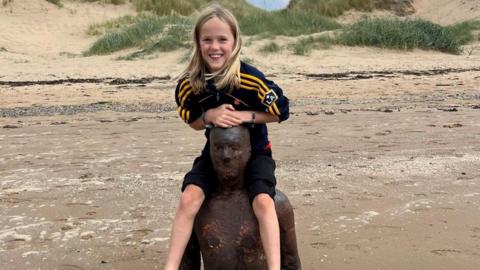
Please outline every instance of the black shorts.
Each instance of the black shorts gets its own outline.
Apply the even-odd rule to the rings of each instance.
[[[275,162],[272,157],[271,151],[259,154],[253,153],[247,165],[245,175],[245,184],[250,202],[253,202],[253,200],[258,194],[265,193],[269,195],[273,199],[275,195],[276,178],[274,174],[276,166]],[[217,178],[209,154],[203,154],[194,160],[192,170],[185,175],[181,190],[184,191],[187,185],[192,184],[200,187],[203,191],[206,197],[208,197],[216,190],[217,184]]]

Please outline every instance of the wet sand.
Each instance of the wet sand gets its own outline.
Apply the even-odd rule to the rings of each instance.
[[[394,78],[368,78],[353,80],[317,80],[298,75],[290,79],[281,74],[275,75],[282,84],[327,89],[333,83],[339,88],[352,90],[331,96],[325,91],[297,96],[292,93],[291,119],[283,123],[270,125],[280,189],[288,195],[295,208],[298,243],[304,269],[475,269],[480,262],[480,219],[478,215],[480,204],[480,117],[480,92],[471,86],[479,82],[478,72],[462,72],[462,78],[451,83],[455,73],[431,75],[400,75]],[[53,113],[42,113],[42,106],[2,108],[2,113],[16,110],[24,113],[32,110],[35,115],[0,117],[0,212],[0,264],[3,269],[160,269],[165,259],[170,227],[183,176],[200,150],[204,139],[202,134],[189,129],[177,116],[169,99],[154,104],[138,102],[136,110],[126,110],[127,106],[120,106],[123,92],[134,91],[137,98],[148,97],[155,88],[159,96],[171,94],[172,81],[155,81],[140,87],[135,84],[113,85],[106,83],[99,85],[84,84],[60,85],[66,89],[98,87],[111,92],[118,102],[109,103],[98,96],[93,99],[111,105],[92,112],[83,110],[92,104],[85,104],[68,110],[57,104]],[[33,91],[36,87],[55,95],[58,86],[39,86],[3,87],[12,98],[24,96],[23,91]],[[389,91],[381,94],[365,90],[372,85],[382,85]],[[403,89],[413,82],[422,86],[424,90]],[[287,88],[287,95],[295,89]]]

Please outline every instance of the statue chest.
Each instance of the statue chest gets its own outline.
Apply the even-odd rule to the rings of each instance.
[[[259,232],[257,219],[254,214],[245,192],[234,192],[225,196],[215,196],[205,201],[197,216],[194,229],[198,238],[202,256],[206,269],[266,269],[266,263]]]

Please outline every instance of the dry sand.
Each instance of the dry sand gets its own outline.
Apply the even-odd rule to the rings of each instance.
[[[183,176],[200,150],[204,140],[203,135],[188,128],[176,115],[173,97],[174,81],[164,77],[177,75],[184,65],[178,63],[185,51],[157,55],[154,59],[134,61],[115,61],[115,56],[77,57],[94,40],[83,32],[89,24],[134,12],[126,6],[67,3],[63,10],[41,0],[16,1],[0,9],[0,209],[0,269],[161,269],[166,255],[170,227]],[[276,55],[260,55],[257,51],[261,41],[245,49],[245,54],[283,88],[292,101],[291,118],[284,123],[270,125],[280,189],[288,195],[295,208],[298,243],[304,269],[466,269],[478,269],[480,260],[480,43],[469,45],[464,55],[453,55],[421,51],[403,52],[365,48],[336,47],[332,49],[315,51],[308,57],[295,56],[285,50]],[[430,19],[457,20],[479,17],[479,10],[476,1],[450,1],[459,4],[464,2],[474,7],[458,14],[433,15],[434,1],[422,0],[416,4],[418,14],[429,14]]]

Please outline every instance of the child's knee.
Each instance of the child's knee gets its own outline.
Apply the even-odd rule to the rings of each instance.
[[[193,185],[188,185],[182,193],[180,198],[180,202],[179,205],[180,211],[189,212],[189,213],[196,214],[200,208],[204,200],[205,196],[203,191],[200,187]]]
[[[275,207],[273,199],[266,193],[261,193],[257,195],[256,195],[253,200],[252,205],[256,214],[258,213],[259,214],[271,211],[272,209],[275,210]]]

